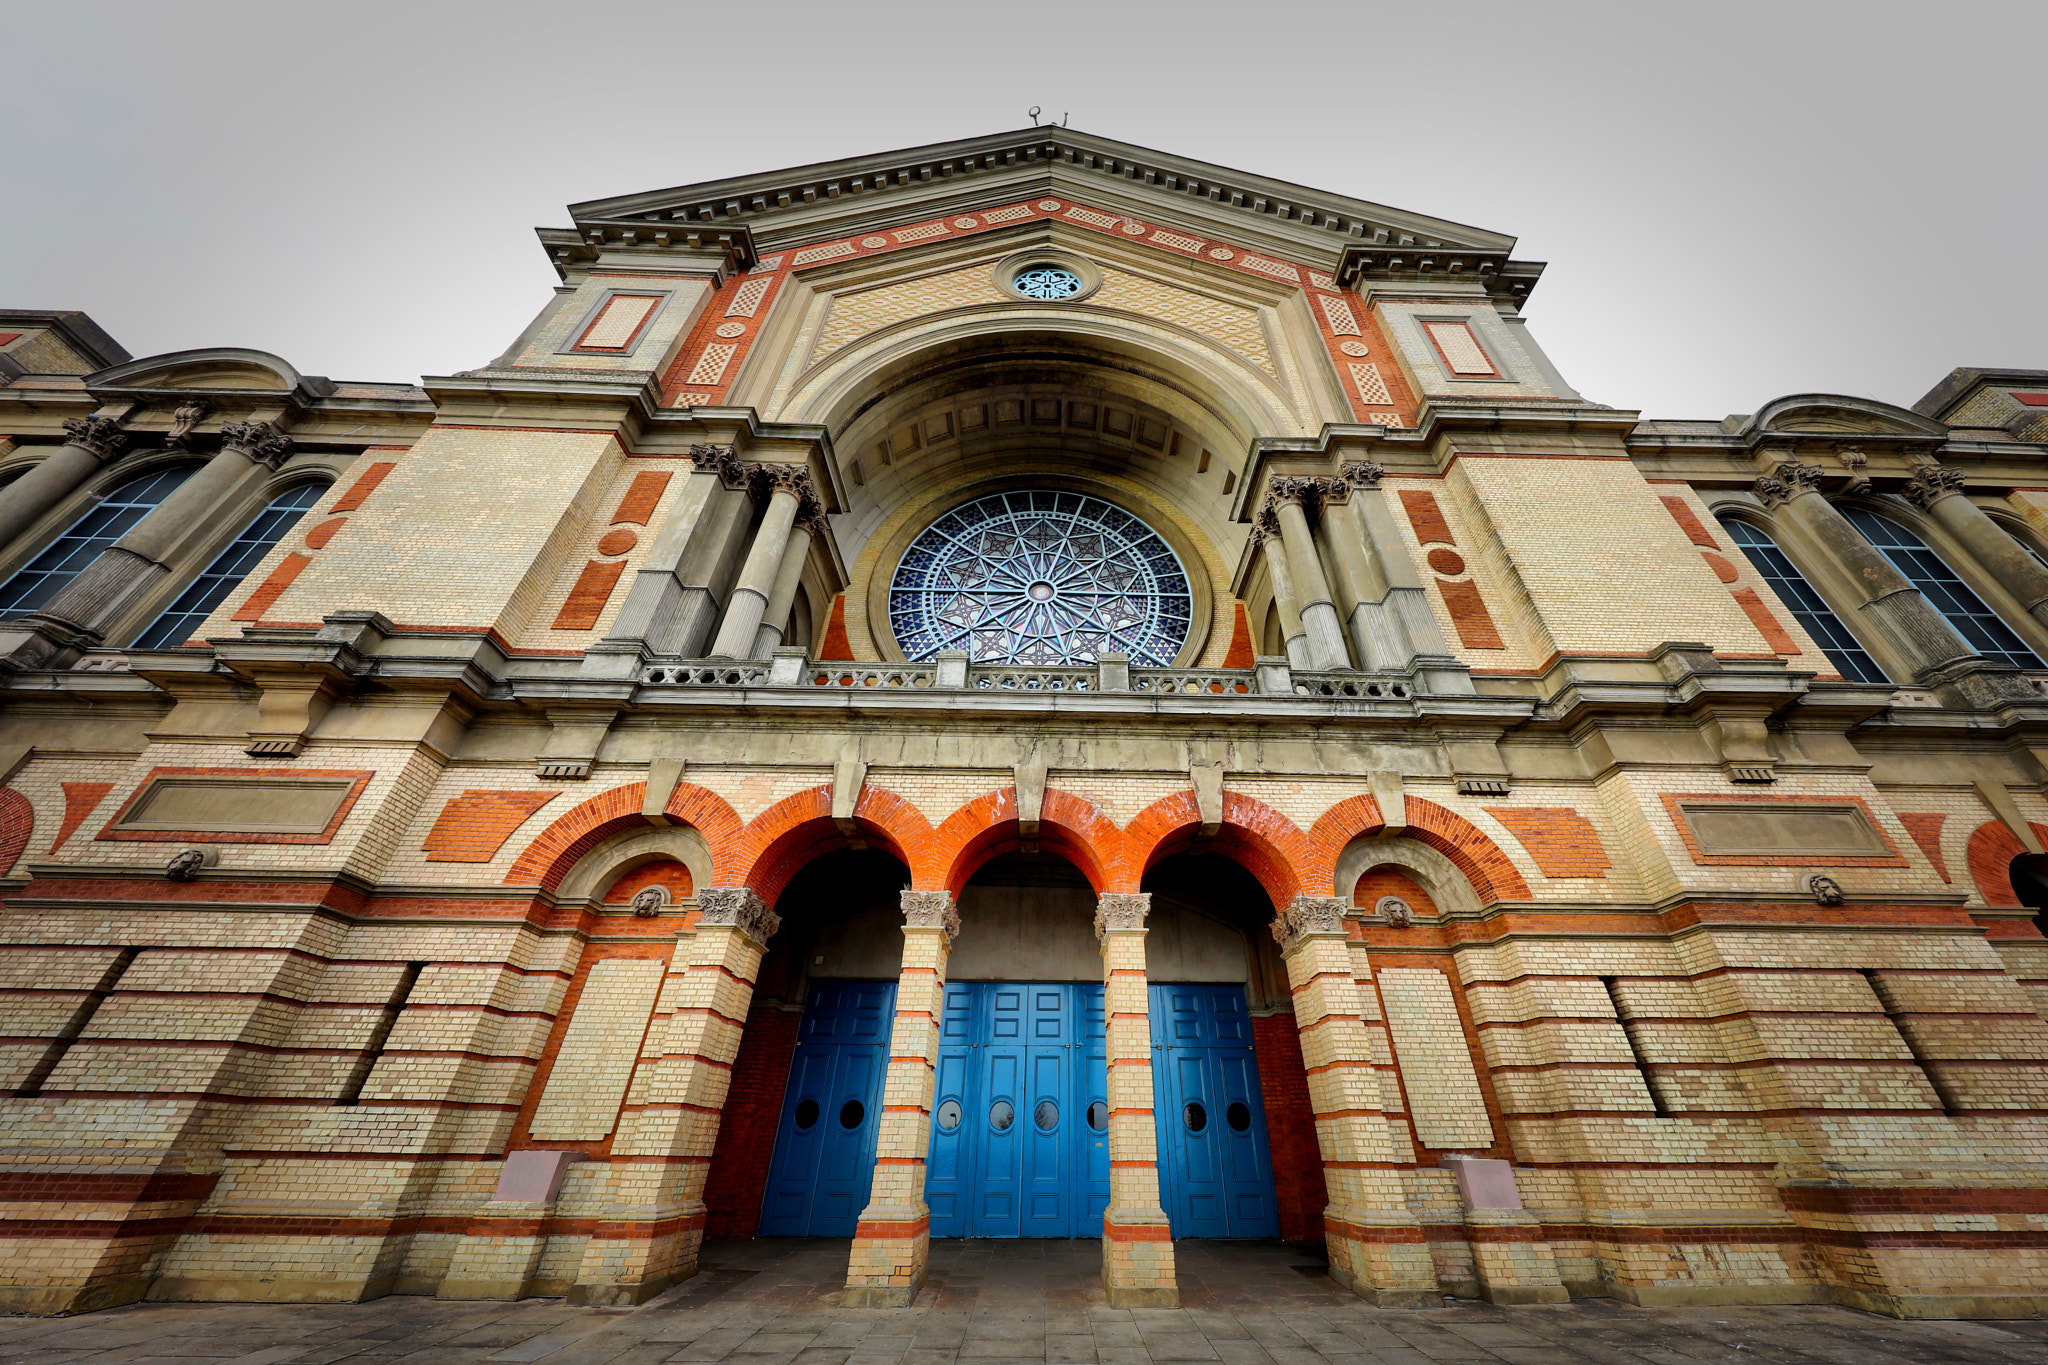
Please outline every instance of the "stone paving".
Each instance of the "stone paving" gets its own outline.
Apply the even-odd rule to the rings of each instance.
[[[1459,1300],[1431,1310],[1372,1309],[1331,1282],[1305,1250],[1267,1243],[1177,1243],[1183,1309],[1108,1309],[1099,1283],[1100,1245],[1086,1242],[942,1242],[934,1245],[931,1283],[909,1310],[859,1310],[837,1306],[849,1246],[845,1240],[762,1240],[707,1244],[700,1275],[636,1309],[576,1309],[554,1300],[470,1304],[399,1296],[349,1305],[142,1304],[69,1319],[0,1318],[0,1365],[122,1362],[126,1365],[316,1365],[404,1361],[433,1365],[510,1362],[562,1365],[723,1362],[727,1365],[957,1365],[1035,1361],[1050,1365],[1147,1365],[1151,1361],[1255,1365],[1696,1365],[1701,1362],[1828,1362],[1832,1365],[2048,1362],[2048,1322],[1900,1322],[1831,1306],[1641,1309],[1604,1299],[1508,1310]]]

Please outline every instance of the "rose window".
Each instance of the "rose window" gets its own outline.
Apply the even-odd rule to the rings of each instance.
[[[1013,280],[1013,287],[1026,297],[1043,300],[1057,300],[1074,296],[1082,290],[1083,282],[1075,273],[1061,268],[1045,266],[1032,266],[1018,273]]]
[[[929,660],[943,649],[965,649],[975,662],[1049,666],[1095,661],[1102,653],[1124,653],[1133,664],[1170,665],[1188,637],[1192,613],[1190,582],[1172,549],[1142,521],[1100,499],[1072,493],[1033,490],[990,495],[945,514],[913,542],[897,569],[890,597],[890,620],[897,642],[911,660]]]

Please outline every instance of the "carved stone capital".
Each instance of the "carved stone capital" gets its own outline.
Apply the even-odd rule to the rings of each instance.
[[[1269,502],[1260,508],[1254,518],[1254,528],[1261,537],[1267,540],[1279,540],[1283,536],[1274,505]]]
[[[1285,476],[1273,476],[1268,485],[1270,492],[1269,505],[1279,506],[1289,504],[1307,506],[1314,501],[1319,481],[1315,479]]]
[[[1818,465],[1804,464],[1788,460],[1773,471],[1776,476],[1796,492],[1817,488],[1824,475],[1823,469]]]
[[[906,928],[944,929],[949,941],[957,939],[962,924],[950,892],[942,890],[932,891],[904,890],[899,894]]]
[[[747,475],[733,447],[728,445],[697,444],[690,447],[689,454],[695,471],[717,475],[727,489],[740,489],[746,485]]]
[[[223,448],[236,450],[253,462],[275,469],[293,452],[294,442],[267,421],[224,423],[221,428]]]
[[[1917,466],[1911,478],[1900,490],[1909,499],[1924,509],[1929,509],[1937,502],[1946,497],[1962,493],[1966,482],[1964,471],[1935,464]]]
[[[1753,493],[1768,508],[1774,508],[1790,500],[1794,495],[1794,490],[1783,481],[1771,475],[1762,475],[1753,482]]]
[[[1143,930],[1150,906],[1150,893],[1108,893],[1099,896],[1095,921],[1095,932],[1099,941],[1111,930]]]
[[[705,925],[724,925],[737,927],[764,946],[780,927],[780,918],[750,887],[704,888],[697,898],[702,911],[701,923]]]
[[[1321,506],[1341,505],[1347,503],[1353,490],[1352,485],[1344,478],[1323,477],[1312,480],[1314,497]]]
[[[795,528],[815,538],[825,536],[829,530],[829,523],[822,510],[813,510],[799,515],[794,524]]]
[[[118,454],[127,439],[118,422],[105,418],[90,416],[66,419],[63,424],[67,437],[66,443],[85,450],[104,463]]]
[[[1282,952],[1288,952],[1301,937],[1312,934],[1344,934],[1345,901],[1335,897],[1298,896],[1272,922],[1271,931]]]
[[[1348,462],[1343,465],[1342,476],[1345,482],[1356,488],[1363,489],[1377,489],[1385,472],[1383,466],[1369,461],[1365,462]]]

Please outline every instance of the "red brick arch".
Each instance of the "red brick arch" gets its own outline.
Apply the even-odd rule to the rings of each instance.
[[[958,895],[975,872],[993,857],[1022,847],[1015,788],[1006,788],[974,799],[948,817],[939,827],[934,842],[932,868],[944,867],[938,884]],[[1098,893],[1124,888],[1113,883],[1123,856],[1124,833],[1093,804],[1054,788],[1046,789],[1042,803],[1038,841],[1040,849],[1065,858],[1079,870]]]
[[[1409,794],[1404,800],[1406,827],[1401,833],[1443,853],[1469,880],[1483,903],[1531,897],[1527,883],[1502,850],[1491,839],[1465,819],[1441,805]],[[1308,836],[1315,858],[1310,885],[1303,888],[1308,894],[1333,895],[1337,858],[1354,839],[1381,832],[1386,827],[1382,814],[1370,795],[1358,795],[1339,803],[1319,818]]]
[[[806,864],[823,855],[849,846],[848,836],[831,816],[831,786],[822,785],[788,796],[760,813],[742,829],[736,845],[736,884],[746,884],[772,905]],[[864,837],[915,869],[914,857],[932,837],[929,824],[907,801],[883,789],[864,788],[856,803],[853,820]]]
[[[506,884],[537,884],[547,890],[556,889],[581,858],[604,841],[625,830],[648,827],[650,823],[640,812],[646,795],[646,782],[632,782],[613,788],[572,807],[533,839],[505,877]],[[742,825],[732,807],[716,794],[690,783],[679,783],[664,809],[670,819],[695,828],[706,840],[713,858],[711,885],[726,885],[732,852]]]
[[[2029,855],[2018,839],[2001,821],[1993,820],[1978,827],[1970,836],[1967,846],[1967,862],[1972,878],[1987,906],[2015,908],[2023,905],[2012,886],[2011,869],[2014,860]],[[2037,839],[2048,847],[2048,827],[2028,822]]]
[[[7,873],[25,849],[33,832],[34,822],[34,807],[24,795],[12,789],[0,789],[0,876]]]
[[[1126,865],[1120,869],[1121,890],[1136,890],[1145,872],[1161,860],[1202,842],[1207,850],[1232,858],[1258,879],[1276,908],[1283,908],[1303,891],[1303,875],[1312,862],[1310,840],[1291,819],[1257,799],[1227,790],[1223,794],[1223,818],[1218,833],[1207,841],[1200,840],[1201,818],[1195,794],[1187,790],[1161,799],[1137,814],[1125,831]]]

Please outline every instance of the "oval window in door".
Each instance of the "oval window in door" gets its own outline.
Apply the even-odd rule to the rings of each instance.
[[[1087,1120],[1091,1129],[1098,1133],[1105,1132],[1109,1113],[1105,1102],[1099,1100],[1091,1103],[1087,1111]]]
[[[864,1106],[858,1099],[848,1099],[839,1111],[839,1121],[844,1129],[851,1130],[859,1127],[864,1118]]]
[[[1251,1116],[1248,1106],[1242,1101],[1233,1101],[1226,1107],[1226,1122],[1233,1132],[1242,1133],[1247,1132],[1251,1124]]]
[[[989,1124],[996,1132],[1006,1132],[1011,1127],[1015,1117],[1013,1107],[1008,1101],[998,1100],[991,1107],[989,1114]]]
[[[1042,1100],[1034,1109],[1034,1122],[1041,1132],[1052,1132],[1057,1126],[1059,1118],[1058,1106],[1050,1100]]]
[[[1184,1123],[1189,1131],[1198,1133],[1203,1131],[1206,1127],[1208,1120],[1205,1108],[1198,1102],[1190,1101],[1184,1107],[1183,1113]]]
[[[954,1132],[959,1126],[962,1115],[961,1107],[956,1100],[948,1099],[939,1106],[936,1117],[940,1131],[947,1133]]]
[[[797,1106],[793,1116],[796,1130],[805,1132],[817,1123],[820,1113],[820,1107],[815,1099],[805,1097]]]

